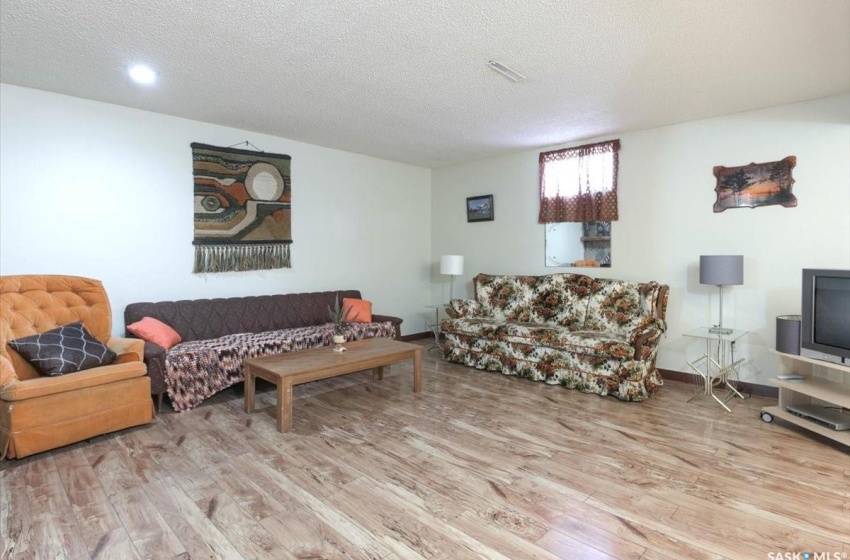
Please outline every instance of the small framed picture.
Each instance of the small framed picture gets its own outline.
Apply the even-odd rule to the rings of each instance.
[[[470,197],[466,199],[467,203],[467,222],[494,221],[493,195],[485,195],[483,196]]]

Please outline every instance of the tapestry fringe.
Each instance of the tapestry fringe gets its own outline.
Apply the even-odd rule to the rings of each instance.
[[[196,245],[193,273],[210,273],[240,271],[263,270],[282,268],[291,268],[290,244],[262,244],[260,245]]]

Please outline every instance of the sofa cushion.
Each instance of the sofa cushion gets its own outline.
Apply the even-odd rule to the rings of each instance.
[[[347,322],[354,322],[367,323],[372,322],[372,302],[367,300],[352,298],[344,298],[342,301],[342,307],[343,317],[347,317]]]
[[[531,321],[532,296],[533,290],[537,283],[537,277],[529,276],[500,276],[478,275],[476,279],[476,297],[481,306],[483,314],[494,319],[500,319],[514,321]]]
[[[618,359],[631,359],[634,354],[634,348],[624,337],[614,333],[581,331],[573,332],[568,328],[549,324],[538,324],[508,323],[502,328],[501,339],[508,342],[559,349],[580,354],[597,356]]]
[[[151,317],[146,316],[139,321],[126,326],[126,330],[144,340],[162,347],[167,350],[177,344],[182,340],[179,334],[172,328],[163,322]]]
[[[9,341],[8,344],[35,367],[42,375],[59,376],[109,364],[115,360],[117,356],[113,351],[93,337],[85,328],[81,322],[75,322],[48,331]]]
[[[474,278],[476,297],[481,307],[481,314],[494,318],[520,322],[549,323],[580,329],[584,326],[593,278],[587,276],[574,274],[556,274],[540,276],[480,275]]]
[[[491,339],[495,339],[499,336],[501,328],[506,324],[504,320],[500,319],[483,317],[459,317],[461,318],[446,320],[441,323],[441,330],[463,335],[482,337]]]
[[[579,282],[579,278],[589,278],[578,275],[555,274],[541,277],[532,289],[530,323],[550,323],[566,327],[572,330],[581,330],[584,326],[591,289]]]
[[[593,280],[583,331],[600,331],[626,334],[643,323],[644,318],[654,316],[660,286],[656,282],[642,283],[628,282],[598,278]]]

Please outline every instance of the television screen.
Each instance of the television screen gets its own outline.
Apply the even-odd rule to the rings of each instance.
[[[815,280],[814,293],[813,342],[838,348],[850,348],[850,278],[833,276],[817,276]]]

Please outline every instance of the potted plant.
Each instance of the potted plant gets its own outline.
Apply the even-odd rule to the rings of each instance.
[[[345,336],[345,327],[357,317],[357,314],[352,315],[351,309],[343,309],[337,295],[333,309],[328,307],[330,319],[333,324],[333,341],[335,344],[334,350],[340,352],[347,350],[341,345],[346,341]]]

